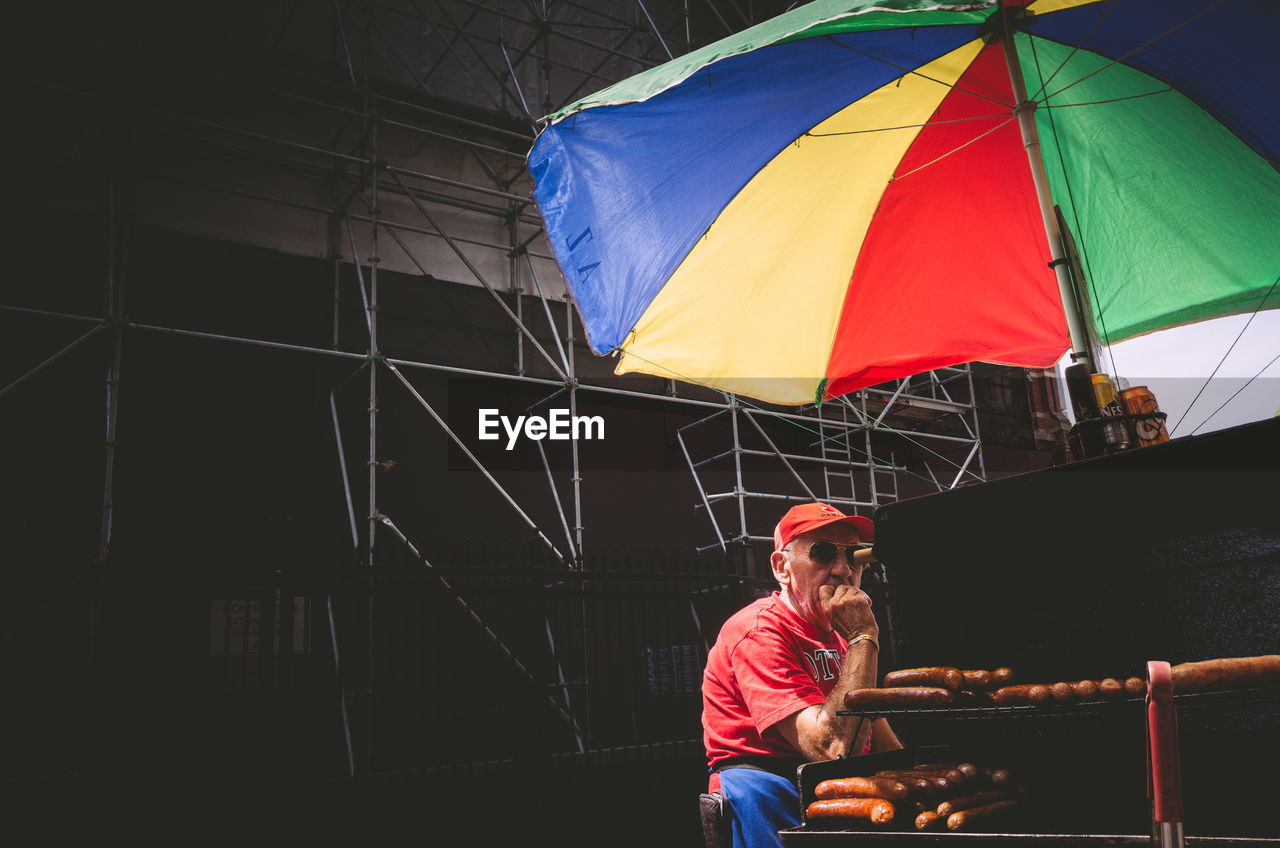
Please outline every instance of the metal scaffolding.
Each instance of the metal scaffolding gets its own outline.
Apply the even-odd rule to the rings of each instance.
[[[575,441],[568,487],[563,492],[544,453],[542,460],[558,522],[541,528],[413,382],[420,371],[522,384],[563,400],[575,417],[582,398],[607,396],[707,415],[677,434],[719,549],[769,540],[770,525],[749,519],[749,503],[817,498],[865,513],[898,496],[903,474],[923,475],[938,489],[984,474],[970,369],[941,370],[798,411],[769,410],[672,383],[652,392],[622,381],[584,379],[574,306],[545,241],[524,158],[534,138],[538,118],[592,91],[782,11],[790,4],[721,0],[577,2],[498,0],[338,0],[331,5],[278,2],[241,7],[239,20],[219,18],[216,4],[200,10],[161,7],[106,20],[29,11],[13,22],[23,44],[5,66],[2,84],[18,108],[30,107],[45,130],[17,152],[36,166],[15,178],[18,195],[53,211],[78,209],[86,200],[45,191],[52,174],[104,186],[108,253],[101,314],[83,314],[0,302],[8,314],[89,327],[0,389],[2,397],[93,338],[109,336],[99,564],[110,561],[122,344],[130,334],[160,334],[281,350],[350,365],[329,391],[329,410],[352,546],[370,567],[385,536],[430,569],[431,552],[400,531],[379,498],[379,407],[390,392],[405,393],[484,476],[508,508],[567,573],[582,571],[589,535],[583,525],[583,474]],[[330,347],[132,320],[126,286],[131,230],[140,223],[327,259],[333,294]],[[427,361],[403,355],[379,330],[380,275],[387,271],[484,288],[514,337],[514,355],[506,368],[477,368],[462,358]],[[575,698],[560,669],[549,700],[583,752],[593,743],[585,689]],[[342,684],[374,710],[375,609],[370,591],[364,634],[368,678]],[[520,673],[533,676],[522,659],[442,576],[443,588]],[[370,733],[362,756],[352,752],[347,697],[342,706],[350,772],[377,770]],[[696,456],[688,443],[693,430],[715,430],[722,447]],[[340,401],[358,394],[368,405],[360,426],[340,415]],[[749,475],[774,462],[788,485],[749,485]],[[353,328],[340,321],[342,301],[358,296],[363,325]],[[358,505],[350,470],[365,461],[368,502]],[[340,637],[329,598],[327,624],[336,662]],[[729,488],[715,487],[710,471],[729,464]],[[557,637],[547,619],[547,646],[558,666]],[[529,328],[534,319],[550,328],[550,338]]]

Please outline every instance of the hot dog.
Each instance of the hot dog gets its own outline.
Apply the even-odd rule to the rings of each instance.
[[[850,777],[825,780],[817,784],[814,790],[815,797],[821,800],[856,797],[879,798],[895,802],[905,801],[910,793],[907,785],[895,779],[876,777]]]
[[[964,681],[964,688],[973,691],[983,691],[993,688],[993,681],[991,672],[980,669],[975,670],[962,670],[962,674]]]
[[[890,771],[888,772],[878,772],[877,776],[895,779],[908,784],[916,796],[922,798],[932,798],[945,797],[955,790],[956,784],[944,774],[939,772]]]
[[[953,694],[948,688],[920,686],[914,687],[868,688],[851,690],[845,694],[845,704],[847,709],[852,710],[941,707],[953,704]]]
[[[811,820],[836,819],[856,819],[865,820],[878,825],[884,825],[892,822],[896,813],[894,805],[889,801],[877,798],[839,798],[813,801],[807,808],[806,817]]]
[[[1111,700],[1118,699],[1124,695],[1124,689],[1122,684],[1117,680],[1113,678],[1105,678],[1098,683],[1098,688],[1100,696],[1104,699]]]
[[[963,773],[953,766],[940,766],[918,765],[911,770],[910,774],[922,774],[932,779],[940,777],[944,778],[951,784],[958,787],[966,783],[966,778]]]
[[[935,802],[939,793],[937,786],[928,778],[922,776],[914,777],[904,775],[876,775],[888,777],[904,784],[908,787],[909,797],[923,801]]]
[[[993,820],[1007,815],[1017,809],[1018,805],[1016,801],[1007,800],[996,802],[986,805],[953,813],[947,818],[947,829],[953,831],[973,830],[977,825],[984,825]]]
[[[1085,700],[1093,699],[1098,697],[1098,685],[1095,681],[1089,680],[1081,680],[1071,684],[1075,694],[1078,699]]]
[[[1140,697],[1146,695],[1146,681],[1139,677],[1129,677],[1121,683],[1126,694],[1132,696]]]
[[[941,828],[944,822],[944,817],[935,811],[930,810],[919,813],[915,820],[915,828],[919,831],[935,830]]]
[[[922,770],[935,769],[954,770],[960,773],[964,780],[975,780],[984,775],[976,765],[970,762],[962,762],[960,763],[932,763],[918,764],[911,769],[912,773]]]
[[[1052,696],[1049,686],[1042,684],[1020,684],[998,688],[992,694],[995,704],[1000,706],[1029,704],[1034,705],[1042,705],[1050,701]]]
[[[955,704],[959,706],[986,706],[993,703],[990,691],[978,691],[965,689],[955,693]]]
[[[992,694],[994,703],[999,706],[1025,705],[1030,703],[1029,696],[1030,684],[1019,684],[997,688]]]
[[[1174,692],[1193,692],[1254,686],[1280,683],[1280,655],[1266,655],[1253,657],[1225,658],[1177,664],[1170,667]]]
[[[1010,800],[1006,793],[998,790],[986,790],[946,801],[940,804],[936,810],[938,815],[945,818],[958,811],[982,806],[1003,800]]]
[[[993,684],[997,687],[1010,685],[1014,683],[1015,676],[1011,668],[1005,667],[998,667],[992,671],[992,678]]]
[[[923,667],[893,671],[885,674],[883,686],[887,688],[896,687],[940,687],[955,691],[965,688],[964,674],[954,667]]]
[[[989,779],[993,787],[1007,787],[1012,785],[1012,776],[1008,768],[996,768],[989,771]]]
[[[1049,687],[1051,696],[1053,700],[1059,703],[1066,703],[1075,699],[1075,693],[1073,688],[1069,683],[1063,682],[1058,682],[1053,684]]]

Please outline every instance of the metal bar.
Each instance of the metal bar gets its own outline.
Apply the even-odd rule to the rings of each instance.
[[[490,189],[405,168],[384,164],[383,169],[394,176],[399,175],[411,177],[480,193],[504,199],[527,206],[532,204],[532,199],[526,195],[520,195],[495,189]],[[405,193],[410,196],[416,196],[403,183],[397,180]]]
[[[340,668],[340,658],[333,605],[332,595],[327,595],[326,600],[329,628],[336,680],[339,690],[339,703],[347,757],[348,777],[355,777],[355,763],[350,724],[348,715],[346,690],[342,680]]]
[[[770,500],[793,501],[800,503],[805,502],[802,498],[792,495],[745,491],[736,491],[706,495],[707,500],[714,501],[726,500],[734,498],[754,498]],[[875,506],[875,504],[865,501],[859,501],[854,499],[833,497],[830,503],[837,504],[845,504],[859,506]],[[748,535],[744,534],[743,539]]]
[[[368,360],[368,355],[363,353],[355,353],[303,346],[242,337],[236,337],[199,331],[170,328],[132,322],[125,322],[125,326],[131,329],[136,329],[165,334],[238,343],[277,349],[294,351],[348,359]]]
[[[510,96],[511,93],[503,82],[500,75],[489,63],[471,40],[465,29],[459,26],[442,3],[436,2],[435,6],[448,21],[450,26],[458,33],[484,68],[497,84],[504,95]],[[478,75],[472,72],[469,65],[458,52],[450,47],[450,49],[472,77],[479,81]],[[430,19],[415,0],[411,0],[413,5],[433,27],[438,29],[439,25]],[[534,117],[526,109],[523,116],[533,125]],[[498,109],[503,112],[502,105],[498,103]],[[523,104],[523,98],[519,96],[518,100]]]
[[[89,323],[102,324],[104,320],[100,317],[87,316],[69,313],[64,313],[39,309],[0,304],[0,310],[17,313],[57,318]]]
[[[573,710],[570,692],[570,687],[564,673],[563,665],[558,654],[551,625],[550,617],[544,618],[547,638],[549,649],[555,665],[557,685],[559,689],[563,694],[564,702],[564,709],[571,714]],[[585,741],[581,729],[575,726],[574,733],[579,754],[585,752]]]
[[[566,537],[567,546],[571,556],[576,562],[577,556],[572,534],[569,528],[562,501],[555,483],[554,477],[541,440],[535,441],[546,475],[551,494]]]
[[[485,144],[468,139],[386,118],[381,118],[381,123],[385,126],[401,129],[465,146],[469,148],[505,157],[522,160],[526,160],[527,154]]]
[[[545,312],[550,332],[555,343],[566,373],[571,373],[570,364],[551,313],[545,293],[541,285],[530,255],[527,250],[521,252],[525,255],[530,274]]]
[[[1071,340],[1073,361],[1085,364],[1093,369],[1089,354],[1087,325],[1077,309],[1062,237],[1054,210],[1034,116],[1036,104],[1029,100],[1014,42],[1014,10],[1009,7],[1002,10],[1002,45],[1015,99],[1014,114],[1017,118],[1030,167],[1051,257],[1050,265],[1054,270]]]
[[[676,435],[678,443],[694,478],[695,484],[714,529],[722,551],[726,551],[726,543],[723,535],[716,520],[710,503],[700,480],[697,474],[680,431],[676,430]]]
[[[746,419],[754,426],[756,430],[765,441],[776,456],[781,459],[784,465],[804,491],[814,500],[819,500],[788,460],[788,457],[781,452],[753,416],[750,409],[745,410]],[[768,455],[764,452],[757,452],[753,451],[751,454]]]
[[[869,463],[852,461],[838,458],[787,454],[774,451],[763,451],[747,449],[740,451],[745,455],[768,457],[776,457],[805,462],[811,462],[825,465],[861,468],[869,467]],[[722,453],[716,457],[726,455]]]
[[[103,323],[92,328],[33,368],[0,390],[0,397],[43,370],[50,366],[104,328]]]
[[[377,363],[380,355],[377,331],[377,267],[380,261],[377,245],[379,227],[378,184],[375,170],[370,173],[370,214],[371,218],[369,256],[369,295],[367,312],[369,320],[369,360],[372,365],[369,370],[368,445],[368,509],[367,566],[373,567],[378,512],[377,507],[377,382]],[[375,120],[370,132],[372,154],[371,161],[377,162],[377,124]]]
[[[354,232],[351,222],[351,216],[346,216],[348,233],[353,254],[352,258],[356,273],[357,283],[363,307],[362,311],[366,320],[366,325],[369,336],[372,337],[372,324],[371,315],[358,249],[355,241]]]
[[[978,461],[979,475],[981,479],[986,480],[984,456],[981,446],[980,422],[976,404],[976,395],[974,389],[972,367],[966,364],[966,371],[968,379],[970,406],[973,416],[973,434],[975,442],[978,446]]]
[[[518,235],[518,223],[514,214],[507,221],[509,237],[511,248],[507,254],[508,276],[508,288],[514,299],[516,318],[522,325],[524,321],[523,298],[523,290],[519,283],[519,269],[516,258],[515,247],[519,240]],[[516,336],[516,372],[522,376],[525,372],[524,347],[524,336],[517,331]]]
[[[511,61],[504,42],[499,40],[498,45],[511,79],[512,85],[518,95],[522,111],[529,120],[533,120],[532,114],[525,99],[517,78],[517,75]]]
[[[660,31],[644,4],[643,0],[636,0],[637,5],[643,14],[651,30],[658,42],[670,60],[674,58],[672,53],[662,36]]]
[[[974,457],[978,450],[979,445],[976,441],[963,462],[960,466],[955,477],[952,482],[950,488],[954,488],[959,484],[960,480],[966,472],[970,463]]]
[[[524,664],[499,636],[485,623],[483,619],[467,602],[460,592],[453,587],[444,576],[437,571],[388,516],[380,516],[379,519],[423,565],[427,567],[449,594],[451,598],[484,633],[487,637],[522,675],[540,688],[544,685]],[[545,695],[547,699],[560,717],[566,720],[575,733],[580,735],[581,731],[575,718],[570,714],[551,695]]]
[[[511,310],[496,291],[480,273],[451,238],[439,225],[416,197],[409,193],[410,199],[418,210],[444,238],[456,255],[489,292],[505,313],[528,338],[533,345],[558,375],[567,382],[569,378],[540,343]],[[392,176],[408,194],[408,190],[393,171]]]
[[[351,58],[351,54],[342,20],[342,15],[339,0],[334,0],[334,5],[335,17],[340,38],[352,86],[357,87],[357,82],[353,64]]]
[[[738,412],[739,406],[736,395],[730,395],[730,418],[731,422],[734,453],[735,479],[735,492],[742,493],[744,488],[741,460],[741,443],[738,422]],[[745,500],[739,497],[738,506],[740,537],[746,536],[748,532],[745,517]]]
[[[331,389],[329,399],[339,464],[341,474],[343,491],[346,503],[352,540],[353,551],[359,548],[359,538],[342,437],[341,433],[335,393]]]
[[[393,375],[403,384],[419,403],[481,472],[490,483],[552,552],[558,560],[564,562],[565,558],[553,544],[475,456],[466,445],[413,386],[389,360],[383,360]]]
[[[106,419],[103,499],[97,563],[106,564],[112,535],[114,512],[114,474],[119,395],[124,330],[120,323],[124,312],[124,277],[121,269],[127,268],[127,259],[123,255],[119,229],[119,202],[117,176],[113,173],[108,177],[107,192],[107,275],[105,313],[112,328],[113,340],[111,358],[107,368],[106,383]]]
[[[575,517],[575,533],[578,555],[577,568],[582,569],[584,552],[583,539],[582,508],[580,459],[577,441],[572,439],[570,446]],[[573,345],[575,335],[574,328],[574,318],[575,306],[566,289],[565,298],[566,305],[565,316],[566,320],[567,370],[570,376],[569,388],[571,418],[577,415],[577,394],[579,386],[576,377],[576,363]],[[588,732],[590,727],[588,710]]]
[[[722,406],[719,404],[707,404],[719,407],[718,411],[698,420],[678,428],[682,431],[701,425],[721,416],[725,414],[729,411],[729,406]]]

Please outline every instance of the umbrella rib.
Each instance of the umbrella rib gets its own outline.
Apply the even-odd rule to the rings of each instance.
[[[897,181],[920,171],[954,154],[1002,128],[1016,119],[1011,117],[970,140],[943,154],[903,174],[892,176],[890,182]]]
[[[1212,413],[1207,417],[1194,429],[1190,435],[1194,435],[1210,420],[1228,404],[1233,400],[1278,360],[1280,360],[1280,354],[1277,354],[1268,364],[1261,369],[1225,401]]]
[[[1272,284],[1265,295],[1261,299],[1240,331],[1219,362],[1195,396],[1191,402],[1184,410],[1182,415],[1169,431],[1171,435],[1185,419],[1191,408],[1198,400],[1213,378],[1224,363],[1254,319],[1263,306],[1280,283],[1280,276]],[[1198,425],[1196,431],[1211,418],[1236,396],[1245,387],[1241,387],[1241,389],[1234,394],[1207,418]],[[1259,375],[1268,368],[1275,361],[1274,359],[1258,373]]]
[[[835,132],[820,132],[806,131],[802,136],[817,137],[829,137],[878,132],[917,128],[973,121],[986,120],[1009,116],[1009,112],[947,120],[931,121],[925,123],[866,129]]]
[[[1041,104],[1039,108],[1055,109],[1068,108],[1082,106],[1102,105],[1173,92],[1175,90],[1171,85],[1162,89],[1138,94],[1102,100],[1060,104]]]
[[[1215,8],[1224,4],[1227,0],[1218,0],[1208,7],[1159,35],[1136,47],[1101,67],[1060,89],[1053,94],[1046,96],[1045,101],[1060,95],[1070,88],[1099,73],[1126,60],[1131,56],[1170,35],[1196,19],[1206,14]]]
[[[854,52],[902,71],[907,74],[914,75],[956,91],[1011,109],[1013,108],[1012,104],[1008,104],[994,98],[960,87],[953,83],[948,83],[899,64],[887,60],[857,48],[842,43],[836,40],[831,36],[826,36],[827,40],[836,45],[849,51]]]
[[[1040,95],[1044,93],[1050,82],[1062,71],[1073,56],[1082,49],[1082,46],[1115,9],[1118,4],[1112,3],[1104,14],[1100,16],[1094,24],[1082,38],[1079,43],[1073,46],[1070,52],[1060,65],[1048,77],[1044,79],[1039,89],[1035,94],[1028,98],[1032,102],[1036,102]]]

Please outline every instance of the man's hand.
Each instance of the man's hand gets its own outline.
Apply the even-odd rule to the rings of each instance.
[[[834,630],[847,640],[859,634],[866,634],[878,638],[878,625],[871,609],[871,598],[859,588],[847,585],[833,586],[825,585],[819,588],[819,597],[822,611]]]

